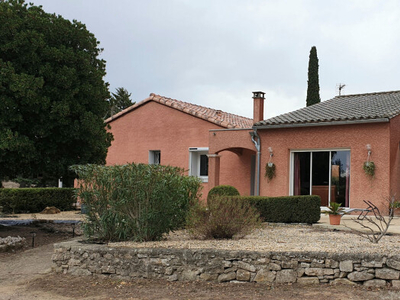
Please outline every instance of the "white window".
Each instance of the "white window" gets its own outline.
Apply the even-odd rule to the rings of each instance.
[[[208,182],[208,148],[204,148],[193,147],[189,148],[189,175],[198,177],[204,182]]]
[[[149,164],[154,164],[159,165],[161,162],[161,151],[159,150],[150,150],[149,153]]]

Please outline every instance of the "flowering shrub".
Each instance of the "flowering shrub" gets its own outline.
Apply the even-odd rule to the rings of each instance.
[[[134,164],[127,164],[122,166],[107,166],[93,165],[75,166],[71,168],[79,175],[80,185],[77,195],[81,200],[87,211],[87,222],[83,224],[84,231],[87,236],[106,241],[121,241],[125,240],[144,241],[160,240],[163,234],[184,226],[185,219],[191,202],[197,202],[201,185],[200,181],[196,177],[183,176],[183,170],[176,167],[156,165]]]

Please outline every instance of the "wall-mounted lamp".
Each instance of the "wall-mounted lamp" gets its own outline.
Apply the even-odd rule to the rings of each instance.
[[[367,164],[369,164],[371,153],[372,155],[372,150],[370,149],[372,149],[370,144],[367,144],[366,146],[367,152],[368,150],[367,154],[368,152],[367,157]]]
[[[272,147],[268,147],[269,155],[270,155],[269,159],[268,166],[272,167],[273,163],[272,164],[273,151]]]
[[[270,154],[270,157],[274,156],[273,155],[273,151],[272,147],[268,147],[268,150]]]

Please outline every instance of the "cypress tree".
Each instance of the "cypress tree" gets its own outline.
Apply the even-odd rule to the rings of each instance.
[[[319,81],[319,76],[318,71],[319,67],[318,62],[317,51],[315,46],[313,46],[310,51],[309,59],[308,74],[308,86],[307,91],[306,106],[308,106],[321,102],[320,97],[319,90],[320,92]]]

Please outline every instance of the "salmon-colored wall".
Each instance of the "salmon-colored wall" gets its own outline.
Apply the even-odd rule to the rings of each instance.
[[[399,145],[400,139],[400,115],[390,120],[390,172],[391,184],[390,195],[396,197],[398,202],[400,200],[400,154],[399,150],[400,144]]]
[[[256,154],[255,152],[245,149],[244,148],[240,155],[229,151],[223,151],[219,153],[221,157],[220,176],[220,185],[229,185],[233,186],[238,189],[240,195],[245,196],[250,196],[251,174],[251,156]]]
[[[149,150],[161,150],[161,165],[168,165],[176,166],[189,170],[189,147],[209,147],[209,129],[223,129],[220,126],[158,103],[150,101],[121,117],[110,122],[112,132],[114,139],[109,149],[106,161],[107,165],[122,164],[131,162],[140,163],[148,163],[149,159]],[[232,157],[228,155],[221,158],[221,164],[228,165],[231,158]],[[208,193],[208,184],[203,182],[203,197],[206,197]]]
[[[210,144],[210,153],[218,153],[221,151],[228,149],[241,148],[250,150],[255,152],[255,147],[251,139],[250,132],[252,132],[252,129],[242,129],[240,130],[234,129],[232,130],[222,130],[224,131],[216,130],[210,130],[209,136]]]
[[[350,182],[350,208],[365,208],[364,200],[369,200],[379,207],[383,207],[382,201],[390,194],[390,161],[389,154],[390,144],[389,123],[376,123],[372,124],[342,125],[335,126],[303,127],[259,130],[262,150],[261,157],[261,167],[262,173],[269,158],[268,146],[273,148],[273,161],[276,166],[276,177],[269,183],[261,174],[260,194],[270,196],[281,196],[289,194],[290,158],[290,151],[296,150],[337,149],[350,149],[351,153]],[[375,178],[371,180],[364,174],[363,165],[367,158],[366,144],[371,144],[372,152],[371,160],[376,164]],[[398,172],[398,168],[392,172]]]

